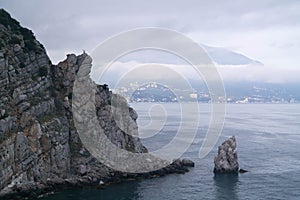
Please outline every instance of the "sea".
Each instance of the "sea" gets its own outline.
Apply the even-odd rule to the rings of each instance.
[[[162,177],[135,181],[130,181],[101,188],[64,189],[41,199],[50,200],[174,200],[223,199],[234,200],[239,199],[243,200],[274,199],[300,199],[300,104],[227,104],[223,127],[219,137],[212,149],[204,158],[199,158],[199,151],[204,140],[213,114],[211,104],[198,104],[198,110],[189,113],[188,120],[198,119],[196,134],[188,148],[181,157],[192,159],[195,163],[195,167],[185,174],[173,174]],[[139,115],[138,122],[140,131],[154,131],[154,134],[144,134],[142,141],[150,152],[158,150],[169,143],[174,138],[181,124],[183,115],[181,114],[180,105],[173,103],[132,103],[131,105]],[[214,165],[214,158],[217,154],[218,146],[225,140],[233,135],[237,138],[238,156],[240,167],[250,172],[241,174],[214,175],[213,171]],[[163,124],[163,127],[150,127],[157,124]],[[195,106],[196,103],[187,103],[187,106]]]

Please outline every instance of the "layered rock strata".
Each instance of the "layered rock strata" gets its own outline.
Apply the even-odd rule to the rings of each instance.
[[[70,53],[65,60],[53,66],[42,44],[37,41],[33,33],[29,29],[24,28],[5,11],[0,8],[0,134],[0,198],[14,199],[37,195],[46,191],[53,190],[56,186],[67,185],[73,186],[105,184],[135,178],[145,178],[164,175],[170,173],[183,173],[189,170],[179,160],[161,170],[142,174],[124,173],[113,170],[101,163],[92,156],[82,144],[75,127],[72,112],[72,98],[73,86],[79,67],[88,55],[84,53],[78,56]],[[95,90],[95,104],[98,122],[111,142],[120,148],[135,153],[144,153],[148,150],[143,146],[138,137],[134,137],[137,133],[127,134],[118,127],[112,116],[110,105],[113,95],[106,86],[98,85]],[[129,111],[126,117],[130,118],[128,126],[137,132],[137,113],[127,105]]]

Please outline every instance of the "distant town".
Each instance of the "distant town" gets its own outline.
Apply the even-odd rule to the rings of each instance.
[[[175,88],[170,89],[163,85],[154,82],[141,85],[137,83],[130,83],[128,87],[123,87],[115,89],[112,91],[126,97],[129,102],[179,102],[177,101],[186,102],[195,102],[210,103],[211,101],[210,95],[207,89],[203,87],[196,89],[192,89],[188,90]],[[226,102],[229,103],[241,104],[254,103],[299,103],[300,99],[292,94],[288,94],[280,89],[268,88],[263,88],[254,86],[247,89],[243,89],[243,92],[238,92],[238,89],[226,91]],[[223,98],[219,97],[220,101],[218,102],[224,102]],[[246,95],[242,93],[249,93]]]

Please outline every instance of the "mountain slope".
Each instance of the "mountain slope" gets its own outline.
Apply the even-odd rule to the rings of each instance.
[[[126,62],[135,61],[139,63],[149,63],[172,64],[188,64],[183,59],[177,56],[167,52],[160,50],[154,50],[144,49],[140,51],[135,51],[120,58],[119,62],[120,61],[125,63]],[[208,55],[216,64],[223,65],[249,65],[251,64],[262,65],[262,63],[258,61],[252,59],[242,54],[234,52],[224,48],[217,47],[213,47],[201,44],[201,47],[206,51]]]
[[[205,50],[206,50],[208,54],[214,62],[220,65],[244,65],[253,64],[262,65],[262,63],[258,61],[251,59],[242,54],[237,53],[226,49],[224,48],[212,47],[204,45],[202,45]]]

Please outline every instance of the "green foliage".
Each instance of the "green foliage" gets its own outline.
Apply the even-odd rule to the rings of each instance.
[[[25,41],[28,40],[28,41],[35,40],[35,37],[32,31],[26,28],[22,27],[20,29],[20,33],[22,34]]]
[[[34,41],[31,41],[25,40],[25,46],[28,51],[34,51],[38,50],[36,49],[36,45],[35,45]]]
[[[29,102],[31,106],[36,106],[37,105],[42,101],[41,98],[37,97],[31,97],[33,98],[29,99]]]
[[[43,124],[44,123],[54,121],[52,120],[56,117],[56,113],[55,112],[51,112],[51,113],[44,115],[40,116],[37,118],[40,123]]]
[[[21,42],[21,40],[16,36],[12,36],[9,42],[11,44],[20,44]]]
[[[33,81],[37,81],[37,76],[33,75],[32,74],[31,78]]]
[[[11,18],[10,14],[3,9],[0,9],[0,23],[6,27],[7,28],[11,28],[13,30],[18,30],[19,26],[20,28],[20,23],[14,19],[12,18]]]
[[[20,64],[20,68],[25,68],[26,66],[22,61]]]
[[[54,101],[56,109],[60,114],[62,111],[64,111],[64,107],[62,102],[60,100],[56,99]]]
[[[72,99],[73,97],[73,93],[71,91],[68,96],[68,99]]]
[[[48,70],[47,67],[43,66],[44,67],[40,67],[38,73],[40,77],[45,76],[49,75],[48,74]]]
[[[135,151],[133,147],[131,147],[127,142],[125,145],[125,148],[127,151],[135,153]]]
[[[80,143],[76,142],[70,142],[70,148],[72,153],[76,153],[74,152],[79,153],[80,149],[81,151],[82,145]]]
[[[13,97],[14,89],[12,88],[10,88],[8,92],[9,96],[12,97]]]
[[[36,51],[37,49],[35,41],[35,39],[34,35],[32,31],[26,28],[22,28],[24,27],[20,28],[20,31],[23,36],[25,44],[26,49],[30,51]]]
[[[73,155],[78,155],[76,156],[84,157],[88,158],[90,155],[90,153],[86,150],[84,150],[84,151],[80,153],[80,152],[83,148],[83,145],[80,139],[77,141],[72,141],[71,139],[70,144],[70,150]]]
[[[1,145],[7,138],[11,137],[14,133],[10,130],[5,132],[0,134],[0,147]]]
[[[35,42],[35,37],[32,31],[26,28],[20,26],[20,23],[11,17],[9,13],[7,13],[4,9],[0,9],[0,23],[4,25],[6,28],[10,28],[11,30],[17,34],[19,34],[18,33],[22,35],[25,43],[26,50],[31,51],[37,51],[38,50],[37,46]],[[18,40],[15,39],[17,38],[13,38],[9,41],[13,44],[18,44],[21,42]]]
[[[0,42],[0,48],[1,50],[4,46],[3,42],[1,40]]]
[[[56,90],[55,92],[55,87],[51,84],[49,87],[50,94],[55,98],[57,97]]]
[[[8,114],[6,113],[2,116],[0,116],[0,120],[4,119],[8,117]]]

